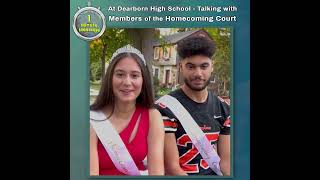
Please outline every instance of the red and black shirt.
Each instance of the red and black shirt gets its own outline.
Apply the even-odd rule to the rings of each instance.
[[[181,103],[194,119],[206,135],[209,140],[213,146],[217,143],[220,134],[229,135],[230,133],[230,119],[229,104],[221,98],[214,95],[212,91],[208,91],[208,96],[207,100],[203,103],[198,103],[189,98],[181,89],[179,89],[174,91],[169,94],[177,99]],[[202,158],[200,154],[196,148],[192,143],[190,138],[186,133],[179,121],[171,111],[164,104],[158,103],[160,104],[155,105],[162,115],[166,133],[175,133],[179,154],[179,162],[182,169],[188,173],[188,175],[217,175],[207,164]]]

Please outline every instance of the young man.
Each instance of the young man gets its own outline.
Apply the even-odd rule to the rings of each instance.
[[[180,88],[168,94],[175,98],[190,114],[193,119],[196,123],[194,127],[188,128],[192,130],[198,128],[203,131],[202,135],[208,139],[207,145],[218,154],[220,161],[215,164],[220,164],[220,172],[225,176],[230,175],[230,122],[229,105],[222,99],[213,94],[213,92],[206,89],[210,81],[210,77],[213,70],[213,66],[212,57],[215,51],[215,45],[211,40],[204,37],[191,37],[179,42],[177,49],[178,53],[181,58],[179,66],[185,83]],[[166,175],[217,175],[216,171],[211,168],[205,160],[199,151],[199,146],[195,146],[192,140],[190,135],[186,131],[184,127],[190,126],[191,122],[186,122],[182,125],[182,120],[171,110],[176,108],[174,106],[168,107],[169,104],[162,103],[161,100],[157,102],[157,107],[162,115],[166,132],[165,137],[165,147],[164,151],[165,155],[165,169]],[[215,153],[211,153],[211,157],[214,156]],[[196,145],[201,144],[196,142]]]

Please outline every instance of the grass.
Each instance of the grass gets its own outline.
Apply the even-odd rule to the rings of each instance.
[[[100,86],[100,84],[90,83],[90,88],[94,89],[99,91],[100,89],[101,84]]]

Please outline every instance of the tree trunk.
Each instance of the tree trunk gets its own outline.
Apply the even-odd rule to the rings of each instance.
[[[221,82],[217,81],[217,95],[216,93],[217,97],[220,93],[220,83]]]
[[[107,49],[107,45],[105,45],[107,44],[103,45],[103,47],[101,59],[101,69],[102,67],[101,72],[101,82],[103,80],[105,73],[105,57]]]
[[[131,38],[132,36],[132,40],[133,46],[141,51],[145,58],[147,66],[148,66],[149,72],[151,76],[151,84],[153,84],[152,71],[152,61],[154,56],[153,53],[153,40],[155,33],[155,29],[145,28],[131,28],[133,29],[128,29],[128,33]]]
[[[227,85],[226,80],[224,80],[223,83],[224,86],[223,91],[223,95],[226,95],[226,83]]]

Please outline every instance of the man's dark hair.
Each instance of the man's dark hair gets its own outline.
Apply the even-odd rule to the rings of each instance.
[[[215,45],[213,41],[208,38],[199,36],[194,36],[185,39],[179,42],[177,48],[178,55],[183,59],[193,56],[198,55],[202,55],[207,57],[211,59],[213,55],[215,52]]]

